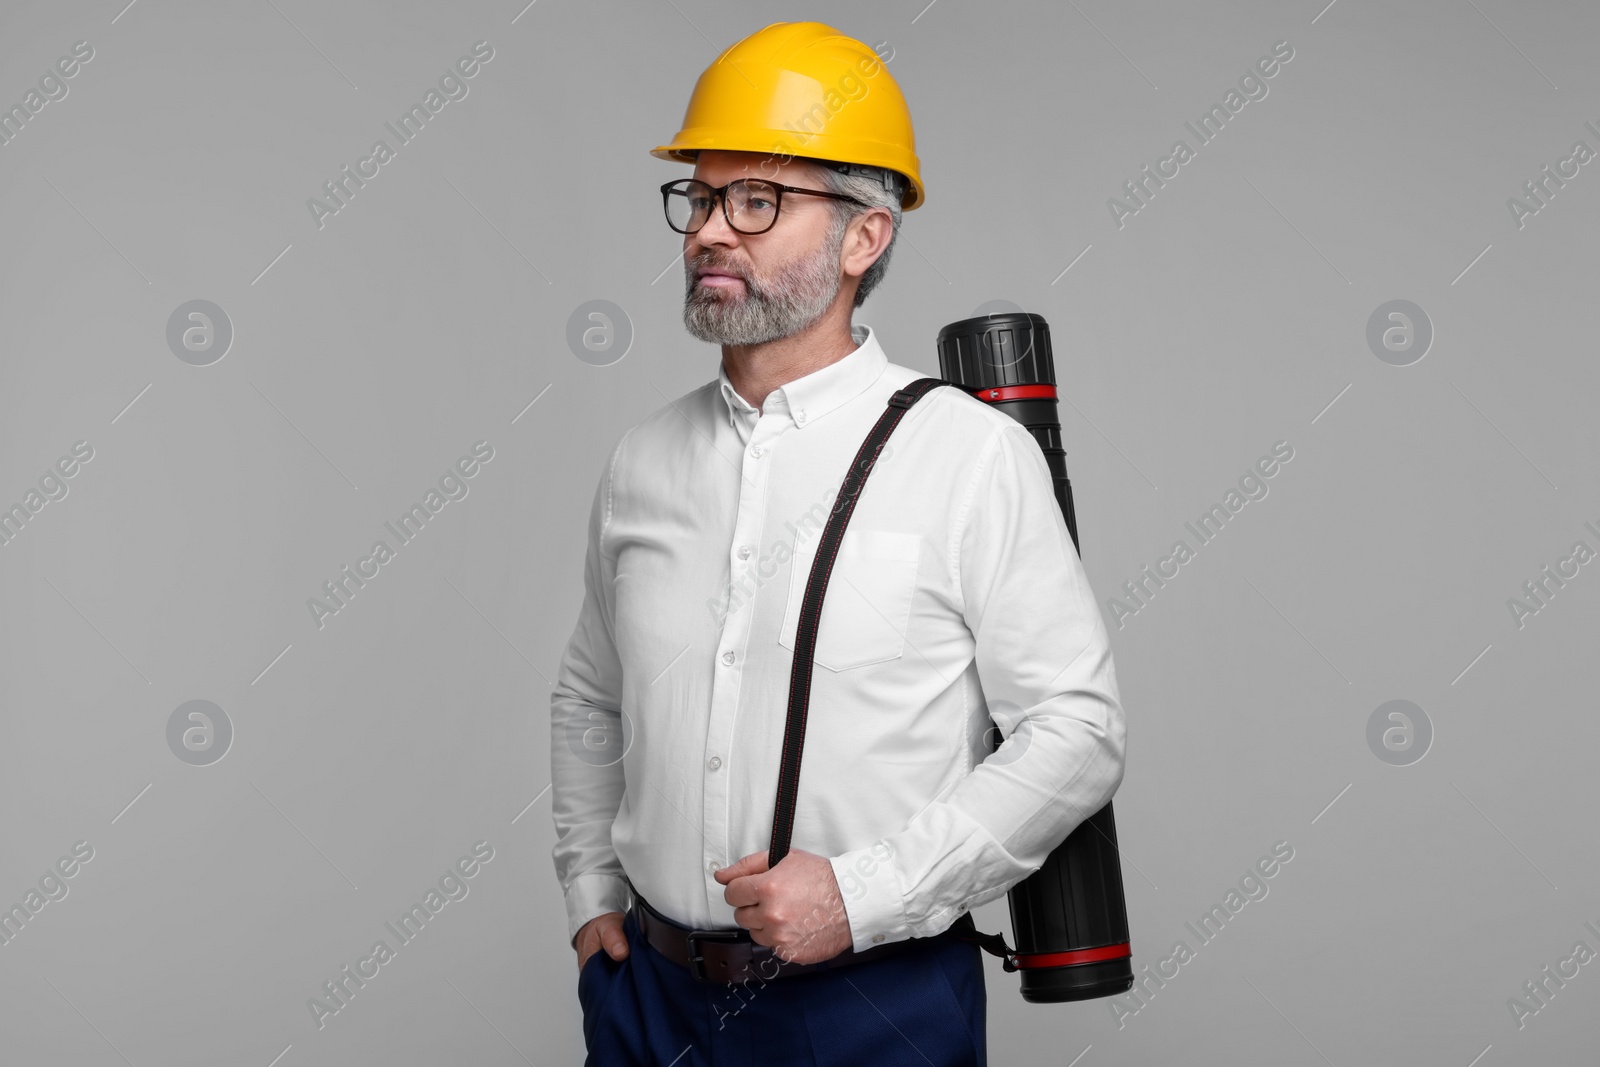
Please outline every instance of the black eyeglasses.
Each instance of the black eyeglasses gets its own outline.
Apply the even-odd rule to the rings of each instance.
[[[795,193],[848,201],[863,207],[871,206],[858,199],[842,194],[794,187],[760,179],[738,178],[718,188],[698,179],[688,178],[665,183],[661,188],[667,221],[674,231],[687,235],[696,233],[708,220],[716,199],[721,197],[724,216],[730,227],[742,235],[757,235],[770,230],[778,218],[783,193]]]

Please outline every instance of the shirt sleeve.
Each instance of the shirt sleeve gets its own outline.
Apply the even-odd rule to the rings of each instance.
[[[557,878],[563,890],[570,943],[584,924],[605,911],[626,911],[630,894],[623,870],[611,842],[611,830],[624,793],[621,716],[623,674],[614,638],[614,595],[615,559],[606,554],[604,538],[610,515],[613,477],[627,434],[618,443],[595,491],[589,517],[582,608],[560,665],[552,695],[550,744],[552,815],[557,839],[552,851]]]
[[[1010,421],[994,432],[968,486],[949,550],[957,562],[963,616],[975,639],[975,659],[984,700],[972,713],[992,718],[1004,742],[917,813],[905,828],[865,847],[830,858],[843,895],[855,948],[942,932],[969,909],[997,898],[1043,865],[1050,852],[1111,798],[1123,778],[1125,727],[1108,635],[1056,498],[1049,466],[1028,429]]]

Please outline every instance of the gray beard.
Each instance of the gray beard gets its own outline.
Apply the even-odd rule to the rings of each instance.
[[[812,257],[790,265],[780,271],[769,287],[754,279],[746,279],[743,291],[736,296],[728,290],[700,287],[695,276],[696,264],[688,264],[683,318],[686,329],[698,339],[712,344],[746,346],[761,344],[800,333],[819,319],[833,303],[842,283],[837,264],[843,235],[838,242],[829,242]]]

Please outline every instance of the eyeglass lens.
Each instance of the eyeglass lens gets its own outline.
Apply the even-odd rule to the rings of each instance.
[[[740,179],[730,184],[725,193],[728,217],[734,229],[741,233],[754,234],[763,232],[772,226],[777,216],[778,192],[771,184],[760,180]],[[710,185],[695,179],[685,179],[670,188],[665,199],[668,221],[677,231],[692,234],[705,224],[714,205]]]

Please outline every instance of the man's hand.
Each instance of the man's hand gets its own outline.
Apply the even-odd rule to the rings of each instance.
[[[629,949],[626,935],[623,929],[624,912],[611,911],[604,913],[589,921],[578,931],[575,941],[580,974],[590,955],[603,948],[615,960],[621,960],[628,955]]]
[[[831,863],[826,857],[792,848],[773,870],[768,868],[766,850],[749,855],[713,874],[717,881],[725,885],[725,901],[733,907],[737,925],[749,929],[755,943],[771,946],[780,959],[801,964],[827,960],[852,947],[853,942],[847,916]]]

